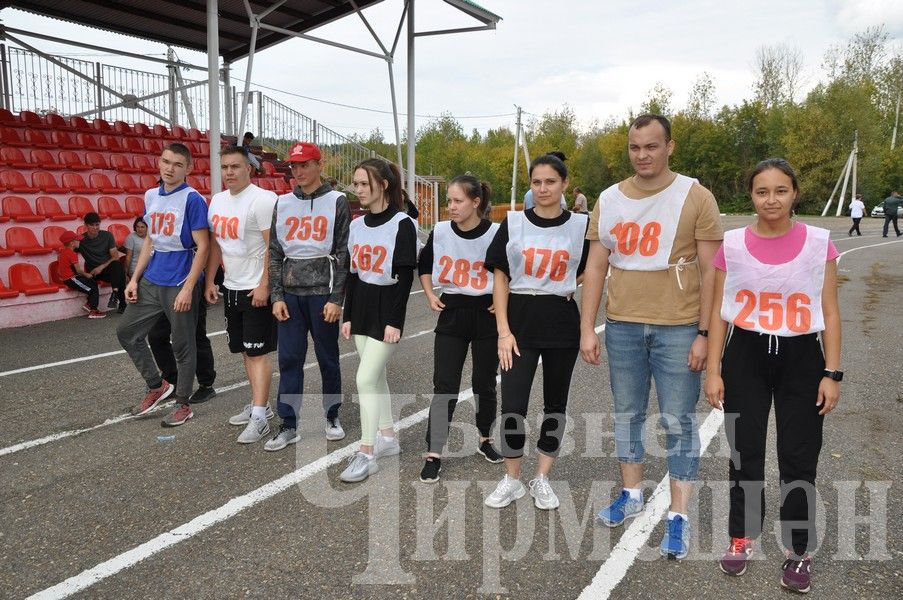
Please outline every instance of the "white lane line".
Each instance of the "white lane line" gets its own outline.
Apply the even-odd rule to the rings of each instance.
[[[876,247],[893,244],[903,243],[903,239],[898,239],[896,240],[866,245],[854,248],[841,252],[837,260],[838,268],[843,257],[847,254],[861,250]]]
[[[84,428],[60,432],[40,438],[19,443],[0,449],[0,457],[67,438],[79,435],[102,428],[129,420],[140,418],[146,418],[147,414],[139,417],[127,413],[106,420],[99,424]],[[246,380],[231,385],[216,389],[217,393],[221,393],[248,386],[250,382]],[[404,340],[416,338],[433,332],[433,329],[420,331],[404,338]],[[170,401],[158,406],[153,412],[162,411],[172,406],[174,402]],[[340,360],[357,354],[356,350],[340,355]],[[304,364],[303,369],[308,369],[317,366],[316,362]],[[278,378],[278,371],[273,375]]]
[[[168,548],[193,537],[216,524],[226,520],[249,508],[274,496],[324,470],[350,457],[358,450],[360,441],[351,443],[275,480],[245,494],[231,499],[223,505],[199,516],[134,548],[52,586],[30,596],[28,600],[46,600],[66,598],[87,588]],[[402,431],[428,418],[429,406],[395,423],[396,431]],[[459,403],[474,397],[471,388],[459,393]],[[597,333],[604,329],[604,324],[595,328]]]
[[[667,512],[670,504],[670,479],[667,474],[659,483],[647,503],[643,514],[635,518],[590,583],[578,596],[578,600],[606,600],[625,576],[641,550],[644,548],[656,525]],[[723,423],[723,411],[712,409],[700,429],[700,454],[703,454]]]

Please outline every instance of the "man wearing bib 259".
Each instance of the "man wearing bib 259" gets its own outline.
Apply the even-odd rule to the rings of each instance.
[[[143,400],[132,409],[132,414],[143,415],[150,411],[172,392],[172,385],[163,379],[146,341],[147,335],[161,314],[165,314],[171,325],[172,346],[177,365],[178,378],[174,396],[177,406],[163,421],[163,426],[179,426],[193,416],[189,398],[192,392],[196,366],[196,330],[201,289],[197,284],[202,276],[208,254],[207,204],[202,196],[185,182],[192,165],[191,153],[187,147],[177,142],[164,149],[159,159],[161,185],[145,193],[145,220],[148,230],[133,274],[125,289],[125,296],[129,305],[117,329],[117,338],[150,388]]]
[[[600,342],[593,329],[606,277],[611,266],[606,309],[605,344],[609,361],[611,386],[614,400],[615,440],[623,487],[617,499],[597,516],[606,525],[613,528],[643,511],[642,493],[645,423],[651,382],[654,378],[666,443],[671,499],[666,531],[659,549],[668,558],[683,558],[688,553],[689,527],[687,508],[698,470],[700,448],[695,409],[700,393],[700,375],[706,364],[708,324],[710,318],[714,278],[712,260],[724,236],[715,197],[695,180],[671,171],[668,163],[674,148],[669,121],[663,116],[647,114],[635,118],[628,131],[628,154],[636,175],[604,190],[595,206],[587,234],[591,245],[585,273],[581,327],[581,354],[590,364],[600,364]]]
[[[287,158],[297,185],[294,191],[278,197],[271,226],[269,253],[269,282],[274,315],[278,321],[278,356],[280,375],[277,410],[282,422],[278,433],[264,445],[265,450],[276,451],[298,442],[297,421],[304,389],[303,366],[310,332],[321,375],[326,440],[342,440],[346,436],[337,417],[342,398],[338,335],[349,265],[347,242],[349,233],[350,211],[346,197],[321,180],[321,151],[315,144],[299,141],[291,149]]]

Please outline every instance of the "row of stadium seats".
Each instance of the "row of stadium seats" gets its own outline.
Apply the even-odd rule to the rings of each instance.
[[[81,219],[89,212],[97,212],[102,218],[124,219],[133,218],[144,214],[145,208],[143,196],[126,196],[124,209],[117,199],[109,196],[100,196],[94,206],[86,196],[71,196],[68,200],[68,212],[63,210],[56,198],[45,196],[38,196],[35,200],[35,207],[34,211],[26,199],[20,196],[5,196],[2,200],[2,213],[0,213],[0,222],[12,221],[21,223],[40,222],[45,220],[56,221],[69,221]]]
[[[62,245],[59,240],[63,232],[68,230],[64,227],[53,225],[43,228],[43,244],[40,243],[31,229],[17,226],[8,228],[5,233],[6,247],[0,247],[0,257],[7,257],[16,254],[24,256],[35,256],[49,254],[60,248]],[[127,226],[120,223],[113,223],[107,226],[107,230],[112,233],[118,246],[123,245],[126,238],[132,230]],[[85,233],[87,226],[81,225],[74,230],[77,234],[81,235]]]
[[[82,117],[76,116],[69,117],[68,122],[64,117],[52,113],[42,116],[30,111],[21,111],[18,117],[8,110],[0,107],[0,125],[10,127],[23,127],[34,129],[107,134],[134,137],[154,138],[171,141],[190,142],[204,142],[209,141],[208,134],[195,128],[187,129],[176,125],[171,131],[163,125],[156,125],[152,127],[142,123],[136,123],[133,127],[123,121],[117,121],[112,124],[101,118],[96,118],[90,123]]]
[[[170,140],[163,140],[156,138],[144,138],[109,135],[96,136],[90,133],[79,133],[53,130],[48,133],[42,130],[26,128],[23,135],[16,128],[0,127],[0,143],[4,146],[41,148],[48,149],[73,149],[119,153],[159,155]],[[193,156],[209,157],[209,142],[182,142],[188,147]]]
[[[55,294],[60,291],[69,291],[68,287],[60,280],[56,270],[56,260],[48,264],[48,276],[46,280],[42,276],[39,268],[35,265],[28,263],[16,263],[9,266],[8,273],[9,288],[0,280],[0,300],[15,298],[20,294],[28,296],[51,294]],[[108,283],[104,281],[98,281],[99,287],[109,287]],[[73,291],[73,295],[78,294]]]

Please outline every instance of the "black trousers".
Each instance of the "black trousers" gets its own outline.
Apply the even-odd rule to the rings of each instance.
[[[533,381],[540,358],[543,364],[543,382],[544,416],[537,445],[538,450],[550,456],[557,456],[566,425],[566,410],[571,377],[579,352],[579,348],[551,348],[541,349],[520,347],[520,356],[514,355],[512,369],[502,372],[501,380],[502,396],[502,454],[508,458],[517,458],[523,455],[525,440],[524,419],[526,415]]]
[[[149,333],[147,339],[155,361],[165,380],[175,385],[178,379],[177,366],[170,339],[171,333],[171,325],[165,314],[161,314]],[[207,303],[201,298],[198,304],[198,319],[195,333],[197,353],[197,360],[196,375],[199,385],[212,387],[216,376],[212,347],[206,331]]]
[[[889,215],[885,214],[885,221],[883,227],[883,236],[887,237],[889,230],[889,226],[892,222],[894,230],[897,236],[902,235],[898,226],[898,218],[897,214]]]
[[[852,216],[853,226],[848,230],[848,235],[852,235],[854,231],[859,235],[862,236],[860,229],[860,224],[862,217],[857,218]]]
[[[125,272],[121,264],[118,260],[114,260],[100,273],[93,278],[96,280],[108,282],[113,289],[116,296],[120,303],[120,306],[125,306],[125,300],[124,289],[126,285]],[[90,272],[94,268],[98,266],[97,264],[90,264],[86,262],[85,270]]]
[[[87,294],[87,303],[94,310],[98,310],[99,294],[99,290],[98,285],[94,279],[78,275],[64,281],[69,288]]]
[[[822,350],[816,334],[793,337],[770,336],[734,327],[722,359],[722,375],[725,387],[724,407],[726,436],[731,448],[729,471],[730,482],[729,536],[757,538],[763,530],[765,508],[764,479],[767,426],[773,400],[777,431],[777,453],[781,493],[780,519],[784,546],[802,557],[815,546],[815,476],[822,443],[823,417],[815,403],[825,363]]]
[[[476,425],[481,436],[489,437],[496,415],[497,408],[496,377],[498,369],[497,336],[495,318],[485,307],[446,309],[441,313],[434,343],[434,396],[431,403],[426,436],[427,451],[441,454],[447,440],[449,428],[457,403],[465,360],[470,346],[472,360],[472,374],[471,381],[476,407]]]

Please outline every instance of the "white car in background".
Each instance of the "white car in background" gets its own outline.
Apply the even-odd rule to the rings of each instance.
[[[884,217],[883,202],[874,207],[869,215],[874,218],[877,217]],[[898,207],[897,213],[898,217],[903,218],[903,205]]]

